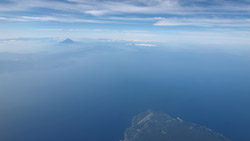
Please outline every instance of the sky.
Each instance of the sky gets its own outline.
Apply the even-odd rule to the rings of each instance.
[[[96,38],[94,39],[105,38],[119,40],[134,40],[155,41],[168,42],[172,41],[177,42],[183,41],[184,42],[196,42],[209,43],[207,42],[237,44],[239,43],[249,45],[250,29],[250,0],[160,0],[73,0],[0,0],[0,39],[13,38],[43,38],[47,37],[58,38]]]

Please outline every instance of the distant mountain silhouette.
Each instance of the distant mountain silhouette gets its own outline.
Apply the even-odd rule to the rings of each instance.
[[[66,44],[70,44],[77,43],[69,38],[68,38],[63,41],[59,43]]]

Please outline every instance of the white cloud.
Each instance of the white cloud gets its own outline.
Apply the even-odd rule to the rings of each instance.
[[[157,26],[197,26],[212,27],[216,26],[231,27],[240,27],[238,26],[245,27],[249,27],[250,25],[250,21],[247,19],[228,19],[210,18],[205,19],[203,18],[167,18],[169,19],[165,19],[157,21],[154,25]]]
[[[0,17],[0,20],[13,21],[25,22],[34,21],[39,21],[43,22],[50,21],[60,22],[71,23],[106,23],[111,21],[99,20],[84,19],[80,18],[68,17],[61,16],[63,17],[55,16],[21,16],[19,17],[15,17],[11,18],[7,17]]]
[[[166,18],[160,17],[108,17],[104,19],[115,20],[130,21],[151,21],[162,20]]]
[[[0,6],[0,11],[28,11],[34,8],[48,8],[63,11],[74,12],[85,13],[97,16],[100,16],[106,14],[134,13],[155,14],[180,14],[185,15],[190,13],[199,12],[204,12],[210,10],[203,7],[193,6],[184,6],[177,0],[135,0],[117,1],[113,1],[109,0],[105,1],[91,0],[67,0],[74,3],[66,3],[62,1],[58,1],[30,0],[11,0],[16,4],[12,4]],[[228,4],[225,2],[227,4],[221,6],[215,9],[220,9],[241,10],[247,10],[250,6],[241,6],[241,9]],[[192,1],[189,2],[192,3]]]
[[[124,1],[108,0],[104,1],[98,0],[67,0],[67,2],[59,1],[30,0],[10,0],[14,3],[8,4],[0,5],[0,11],[5,12],[13,12],[18,11],[31,12],[36,11],[36,8],[43,8],[55,10],[53,14],[48,12],[46,16],[36,15],[28,17],[24,15],[21,15],[25,17],[16,17],[10,13],[1,17],[0,20],[17,21],[48,21],[71,22],[81,22],[96,23],[111,22],[138,21],[159,21],[154,24],[160,26],[185,25],[209,26],[222,25],[228,26],[237,25],[241,25],[248,26],[247,20],[244,21],[244,19],[238,21],[232,18],[231,21],[223,19],[208,19],[204,18],[204,15],[209,17],[211,15],[218,15],[220,16],[224,14],[237,17],[238,12],[242,15],[250,15],[250,4],[243,4],[239,2],[227,1],[224,0],[212,1],[213,5],[211,6],[198,5],[197,2],[201,3],[205,0],[191,0],[187,1],[171,0],[128,0]],[[161,16],[170,14],[174,17],[191,17],[193,16],[197,18],[181,19],[176,19],[172,18],[168,19],[164,19],[161,17],[157,17],[155,16],[161,14]],[[124,14],[148,14],[143,16],[134,17],[124,16]],[[88,14],[97,17],[91,18],[85,15]],[[63,13],[69,14],[67,16],[59,16]]]
[[[91,11],[87,11],[84,13],[96,16],[100,16],[105,14],[105,11],[95,10],[89,10]]]
[[[138,46],[149,47],[155,47],[157,45],[151,44],[141,43],[137,43],[134,45]]]
[[[38,29],[36,30],[43,31],[63,31],[65,29]]]

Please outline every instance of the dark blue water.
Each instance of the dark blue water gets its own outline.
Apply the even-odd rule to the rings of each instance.
[[[126,128],[129,127],[133,116],[138,113],[151,109],[164,112],[174,117],[180,117],[184,120],[196,123],[205,126],[223,134],[227,137],[233,140],[250,140],[250,61],[248,56],[212,52],[208,53],[176,52],[172,52],[165,50],[152,49],[140,50],[128,51],[105,51],[86,53],[77,52],[55,55],[56,54],[34,55],[22,56],[21,63],[11,63],[16,66],[6,65],[7,62],[2,61],[0,65],[4,65],[6,69],[1,69],[0,80],[0,140],[9,141],[58,141],[76,141],[80,140],[93,141],[107,140],[108,141],[116,141],[123,138],[123,134]],[[30,61],[22,61],[26,59]]]

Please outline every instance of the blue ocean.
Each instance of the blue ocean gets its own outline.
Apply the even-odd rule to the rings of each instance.
[[[12,53],[0,53],[0,140],[5,141],[73,141],[116,141],[123,140],[124,131],[130,126],[133,116],[149,109],[163,112],[175,117],[204,126],[222,134],[232,140],[243,141],[250,140],[250,114],[249,110],[250,104],[250,57],[246,54],[229,53],[216,51],[174,51],[163,47],[135,48],[122,46],[109,48],[100,46],[72,49],[66,51],[53,53],[49,52],[29,53],[22,54]]]

